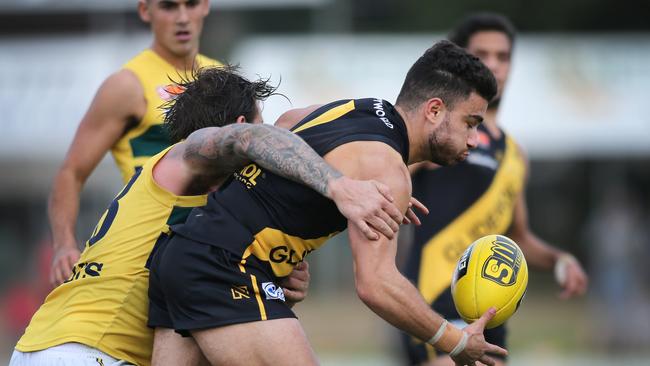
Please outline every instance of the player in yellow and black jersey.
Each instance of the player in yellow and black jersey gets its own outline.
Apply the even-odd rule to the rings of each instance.
[[[506,353],[502,349],[485,342],[482,334],[484,325],[495,311],[489,311],[478,321],[463,330],[450,325],[434,312],[395,267],[396,238],[382,237],[375,242],[367,240],[356,227],[345,220],[332,204],[310,189],[281,178],[256,164],[245,167],[218,191],[209,195],[207,206],[192,210],[185,223],[172,226],[172,236],[160,246],[152,258],[150,288],[150,326],[171,327],[194,338],[212,365],[313,365],[317,362],[302,329],[282,295],[279,283],[306,255],[322,246],[328,238],[347,227],[355,266],[355,282],[360,299],[382,318],[421,339],[429,341],[442,350],[451,351],[458,362],[471,363],[477,360],[489,362],[484,352]],[[333,166],[351,177],[380,180],[389,186],[401,211],[406,212],[411,192],[407,164],[427,160],[446,165],[461,161],[476,143],[477,127],[497,87],[493,76],[481,62],[450,42],[440,42],[425,52],[410,69],[395,105],[380,99],[340,100],[318,108],[292,127],[292,131],[301,137]],[[169,344],[156,336],[154,348],[154,366],[159,352],[185,353],[183,349]]]
[[[178,96],[166,117],[171,135],[178,140],[188,137],[186,141],[173,145],[149,160],[131,179],[109,206],[97,225],[70,277],[47,297],[16,346],[10,365],[57,365],[61,364],[94,365],[96,358],[107,364],[120,361],[138,365],[149,365],[151,358],[153,333],[146,325],[148,307],[147,290],[149,279],[148,260],[156,242],[168,232],[168,226],[184,221],[190,209],[206,203],[206,193],[221,183],[236,170],[252,160],[270,170],[309,185],[333,200],[354,220],[371,216],[376,207],[389,203],[371,182],[358,182],[345,178],[331,168],[299,138],[283,130],[264,125],[239,123],[221,128],[201,128],[226,124],[230,121],[245,122],[262,122],[257,103],[276,91],[264,81],[249,82],[230,69],[211,68],[201,70],[195,80],[181,85],[185,92]],[[177,359],[165,358],[171,365],[192,364],[200,359],[200,352],[172,332],[159,329],[170,340],[185,343],[191,348]],[[292,302],[304,298],[305,284],[299,272],[288,281]],[[401,216],[394,206],[386,205],[386,213],[396,217],[391,223],[395,228]]]
[[[498,87],[497,97],[489,104],[483,125],[479,127],[478,145],[464,162],[452,167],[439,168],[423,165],[413,170],[413,195],[430,207],[436,207],[429,216],[422,219],[422,225],[416,229],[403,272],[412,281],[432,308],[460,326],[465,325],[456,311],[450,292],[452,274],[458,260],[468,245],[480,237],[490,234],[506,234],[518,243],[532,267],[545,270],[562,267],[568,276],[560,281],[566,297],[584,293],[586,289],[586,275],[575,258],[547,244],[533,234],[528,226],[524,191],[527,173],[527,161],[517,143],[497,125],[496,116],[501,95],[508,76],[515,33],[512,24],[504,17],[494,14],[476,14],[464,19],[452,33],[450,39],[481,59],[494,74]],[[437,357],[434,347],[405,335],[403,339],[409,365],[454,365],[449,357]],[[485,337],[491,343],[506,347],[506,329],[503,325],[485,331]],[[497,364],[505,364],[504,357]]]

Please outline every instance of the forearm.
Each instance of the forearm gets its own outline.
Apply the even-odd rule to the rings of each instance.
[[[263,125],[257,125],[246,142],[241,145],[241,152],[248,158],[269,171],[310,187],[324,196],[330,198],[330,191],[328,187],[330,182],[342,176],[342,174],[330,166],[306,143],[300,137],[286,130]]]
[[[511,233],[510,236],[520,247],[526,259],[527,264],[535,269],[547,271],[552,270],[557,260],[562,254],[563,252],[556,248],[545,242],[530,231],[522,233],[518,232]]]
[[[79,199],[82,183],[76,179],[72,173],[62,169],[55,178],[52,190],[49,198],[48,213],[54,248],[58,249],[65,246],[76,246],[75,228],[78,215],[79,205]]]

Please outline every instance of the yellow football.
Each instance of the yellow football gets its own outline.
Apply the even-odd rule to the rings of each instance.
[[[477,240],[468,247],[461,257],[457,265],[453,276],[451,290],[456,309],[465,322],[471,323],[476,320],[492,306],[498,311],[486,327],[492,328],[502,324],[517,310],[525,294],[528,281],[528,268],[522,251],[514,241],[505,236],[499,235],[488,235]]]

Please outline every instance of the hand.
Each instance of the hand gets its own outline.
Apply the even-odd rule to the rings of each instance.
[[[283,289],[285,295],[286,303],[291,307],[306,298],[310,281],[309,265],[305,260],[296,265],[290,274],[280,282],[280,285]]]
[[[390,239],[394,237],[399,228],[399,224],[403,222],[403,215],[393,203],[393,199],[387,186],[374,180],[362,181],[352,179],[342,176],[330,182],[328,189],[331,198],[336,204],[340,212],[351,222],[370,240],[379,240],[378,232]]]
[[[70,277],[73,267],[78,260],[81,254],[75,242],[73,246],[62,246],[55,250],[50,271],[50,283],[55,287],[61,284]]]
[[[577,295],[584,295],[588,286],[588,278],[585,272],[576,258],[570,254],[566,253],[560,256],[556,262],[554,270],[556,280],[563,290],[559,295],[560,298],[565,300]]]
[[[500,347],[486,342],[483,333],[485,326],[489,320],[493,318],[496,313],[495,308],[490,308],[476,321],[464,328],[463,331],[469,335],[465,349],[457,355],[452,358],[457,365],[476,365],[476,361],[479,361],[484,364],[490,366],[495,366],[495,360],[485,354],[489,352],[503,356],[507,356],[507,351]]]
[[[403,221],[402,224],[413,224],[417,226],[421,226],[421,222],[418,217],[413,210],[414,207],[423,214],[428,216],[429,212],[427,207],[423,204],[413,197],[411,197],[409,202],[409,206]]]

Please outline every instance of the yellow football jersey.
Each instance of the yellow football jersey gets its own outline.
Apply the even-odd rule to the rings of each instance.
[[[163,232],[167,232],[171,224],[183,222],[193,207],[206,205],[207,195],[195,196],[177,196],[160,187],[153,179],[151,170],[171,147],[169,147],[145,163],[144,167],[135,174],[113,201],[101,218],[86,246],[69,279],[52,291],[32,319],[24,334],[15,348],[23,352],[36,351],[69,342],[78,342],[98,349],[114,357],[139,365],[150,365],[153,333],[146,325],[148,313],[148,290],[149,271],[146,264],[154,245]]]
[[[110,149],[125,183],[129,180],[137,168],[141,166],[152,156],[158,153],[171,144],[169,137],[162,128],[163,116],[164,111],[160,110],[161,105],[173,98],[167,87],[174,81],[191,79],[192,73],[188,71],[178,70],[150,49],[146,49],[126,63],[123,67],[133,72],[139,80],[142,86],[147,106],[146,112],[137,125],[127,131],[123,137]],[[222,65],[217,61],[198,54],[195,61],[198,67]]]

